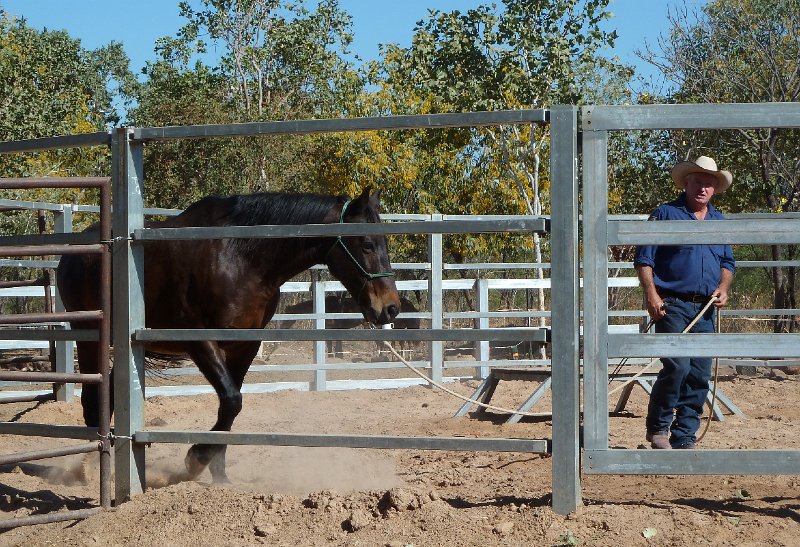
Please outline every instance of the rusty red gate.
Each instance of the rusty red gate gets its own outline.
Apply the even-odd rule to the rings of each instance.
[[[111,258],[110,253],[111,231],[111,177],[97,177],[83,178],[69,177],[64,178],[44,178],[0,179],[0,189],[32,189],[81,188],[98,189],[100,196],[100,231],[92,233],[44,234],[9,236],[0,237],[0,256],[10,257],[76,254],[99,254],[101,259],[101,310],[69,312],[53,312],[0,315],[0,338],[32,340],[98,340],[101,370],[96,374],[52,372],[0,371],[0,380],[9,381],[100,384],[100,425],[96,428],[29,423],[0,422],[0,433],[91,441],[82,444],[15,454],[0,455],[0,464],[10,464],[61,456],[100,452],[100,507],[50,513],[0,521],[0,528],[6,528],[84,518],[97,512],[111,507],[111,452],[109,358],[111,311]],[[46,327],[22,330],[8,328],[9,325],[40,324],[51,322],[67,322],[73,320],[96,321],[97,329],[73,330],[53,330]],[[40,395],[13,399],[17,402],[39,400]]]

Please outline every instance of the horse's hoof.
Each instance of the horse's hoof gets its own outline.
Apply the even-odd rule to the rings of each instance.
[[[186,456],[184,461],[188,476],[190,480],[194,479],[202,473],[206,466],[206,464],[199,462],[190,449]]]
[[[212,475],[212,483],[216,485],[230,485],[233,483],[232,482],[227,475],[223,474],[222,476],[214,475]]]

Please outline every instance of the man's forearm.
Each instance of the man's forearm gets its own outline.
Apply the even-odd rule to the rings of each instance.
[[[732,283],[734,274],[729,270],[725,268],[721,268],[720,282],[719,285],[720,289],[728,292]]]
[[[639,281],[649,302],[652,301],[654,296],[658,294],[654,283],[654,279],[652,267],[645,265],[636,265],[635,267]]]

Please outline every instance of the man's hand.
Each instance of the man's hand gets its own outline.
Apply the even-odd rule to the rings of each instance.
[[[646,301],[647,310],[649,315],[653,321],[658,321],[666,315],[666,307],[660,296],[659,296],[654,283],[652,268],[646,265],[636,265],[637,276],[643,288]]]
[[[728,298],[728,294],[727,290],[720,287],[718,287],[711,296],[717,297],[714,303],[714,307],[720,308],[726,305]]]
[[[656,292],[654,298],[648,297],[647,300],[647,310],[649,315],[654,321],[658,321],[663,318],[666,314],[666,305]]]

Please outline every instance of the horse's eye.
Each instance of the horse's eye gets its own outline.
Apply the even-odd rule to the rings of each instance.
[[[375,246],[373,242],[368,240],[364,240],[361,245],[361,248],[363,252],[371,252],[375,250]]]

